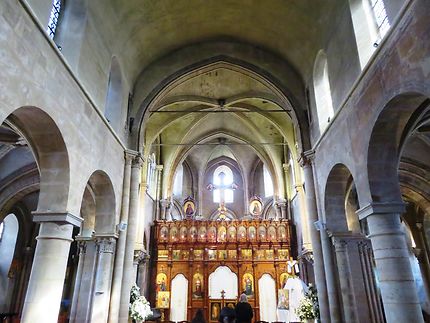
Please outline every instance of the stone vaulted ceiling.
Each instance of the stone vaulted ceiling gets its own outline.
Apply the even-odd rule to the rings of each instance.
[[[122,55],[124,67],[131,80],[135,80],[138,74],[152,62],[177,49],[196,43],[220,39],[247,43],[270,51],[291,63],[303,76],[308,76],[312,71],[313,62],[318,51],[330,35],[335,24],[337,14],[347,6],[347,0],[248,0],[244,1],[232,0],[111,0],[111,5],[107,5],[105,0],[91,0],[89,4],[89,9],[95,24],[101,26],[100,31],[105,42],[109,43],[116,52]]]

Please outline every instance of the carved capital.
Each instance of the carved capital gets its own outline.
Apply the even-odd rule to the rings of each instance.
[[[302,152],[299,159],[298,160],[299,165],[302,167],[311,166],[314,160],[315,156],[315,151],[313,150]]]
[[[116,243],[116,239],[112,237],[96,237],[95,240],[96,244],[98,248],[98,252],[99,254],[104,253],[108,253],[113,254],[115,251]]]
[[[140,153],[139,153],[133,157],[132,160],[132,168],[141,168],[143,165],[144,160]]]
[[[336,252],[341,251],[345,251],[347,247],[348,243],[348,241],[344,239],[340,238],[333,237],[332,240]]]
[[[135,250],[134,253],[134,262],[138,264],[144,263],[150,259],[149,254],[144,250]]]
[[[156,165],[156,171],[160,173],[161,173],[164,167],[164,166],[160,164],[161,165]]]

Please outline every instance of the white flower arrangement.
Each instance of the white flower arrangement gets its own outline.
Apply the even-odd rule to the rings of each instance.
[[[306,298],[305,298],[300,301],[299,306],[295,311],[298,316],[302,322],[303,321],[309,319],[314,319],[315,317],[315,315],[312,301],[310,299]]]
[[[137,322],[141,322],[152,315],[154,314],[151,309],[150,304],[145,297],[140,295],[140,291],[139,287],[135,284],[131,289],[130,293],[130,297],[129,314],[131,318]]]

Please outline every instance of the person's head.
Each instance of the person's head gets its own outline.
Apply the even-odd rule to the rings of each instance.
[[[239,302],[244,303],[244,302],[248,302],[248,298],[246,294],[244,293],[243,293],[240,295]]]
[[[219,321],[221,323],[234,323],[236,318],[235,310],[231,308],[227,307],[224,307],[221,311],[218,322]]]
[[[195,315],[195,318],[202,319],[204,318],[203,311],[202,309],[198,309]]]

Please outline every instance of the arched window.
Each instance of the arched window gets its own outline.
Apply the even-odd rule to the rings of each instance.
[[[106,118],[112,127],[118,132],[120,131],[125,117],[123,114],[122,103],[123,105],[123,94],[122,77],[120,65],[116,57],[112,57],[111,66],[108,83],[107,93],[106,97],[105,114],[104,112]]]
[[[56,30],[58,23],[61,11],[62,4],[62,0],[53,0],[53,3],[47,28],[47,30],[46,30],[48,34],[51,39],[54,39]]]
[[[318,119],[318,123],[320,131],[323,131],[331,120],[333,116],[334,112],[333,108],[329,78],[327,58],[324,52],[320,51],[317,56],[315,63],[314,70],[314,87],[316,106]]]
[[[176,172],[174,181],[173,190],[173,195],[178,196],[182,195],[183,185],[183,165],[181,164],[178,168]]]
[[[229,188],[232,183],[233,185],[234,179],[233,172],[229,167],[225,165],[221,165],[214,170],[213,177],[213,181],[214,185],[222,189],[218,188],[213,191],[213,201],[218,204],[221,200],[221,189],[224,194],[224,203],[232,203],[234,198],[233,188]]]
[[[263,175],[264,185],[265,197],[268,197],[273,196],[274,191],[273,188],[273,183],[271,175],[265,164],[263,164]]]
[[[155,196],[155,186],[156,177],[155,179],[156,167],[156,158],[154,153],[153,153],[148,157],[147,172],[147,189],[148,193]]]
[[[349,0],[352,19],[357,45],[361,68],[363,69],[369,60],[375,49],[386,34],[390,27],[390,23],[387,14],[384,0]]]

